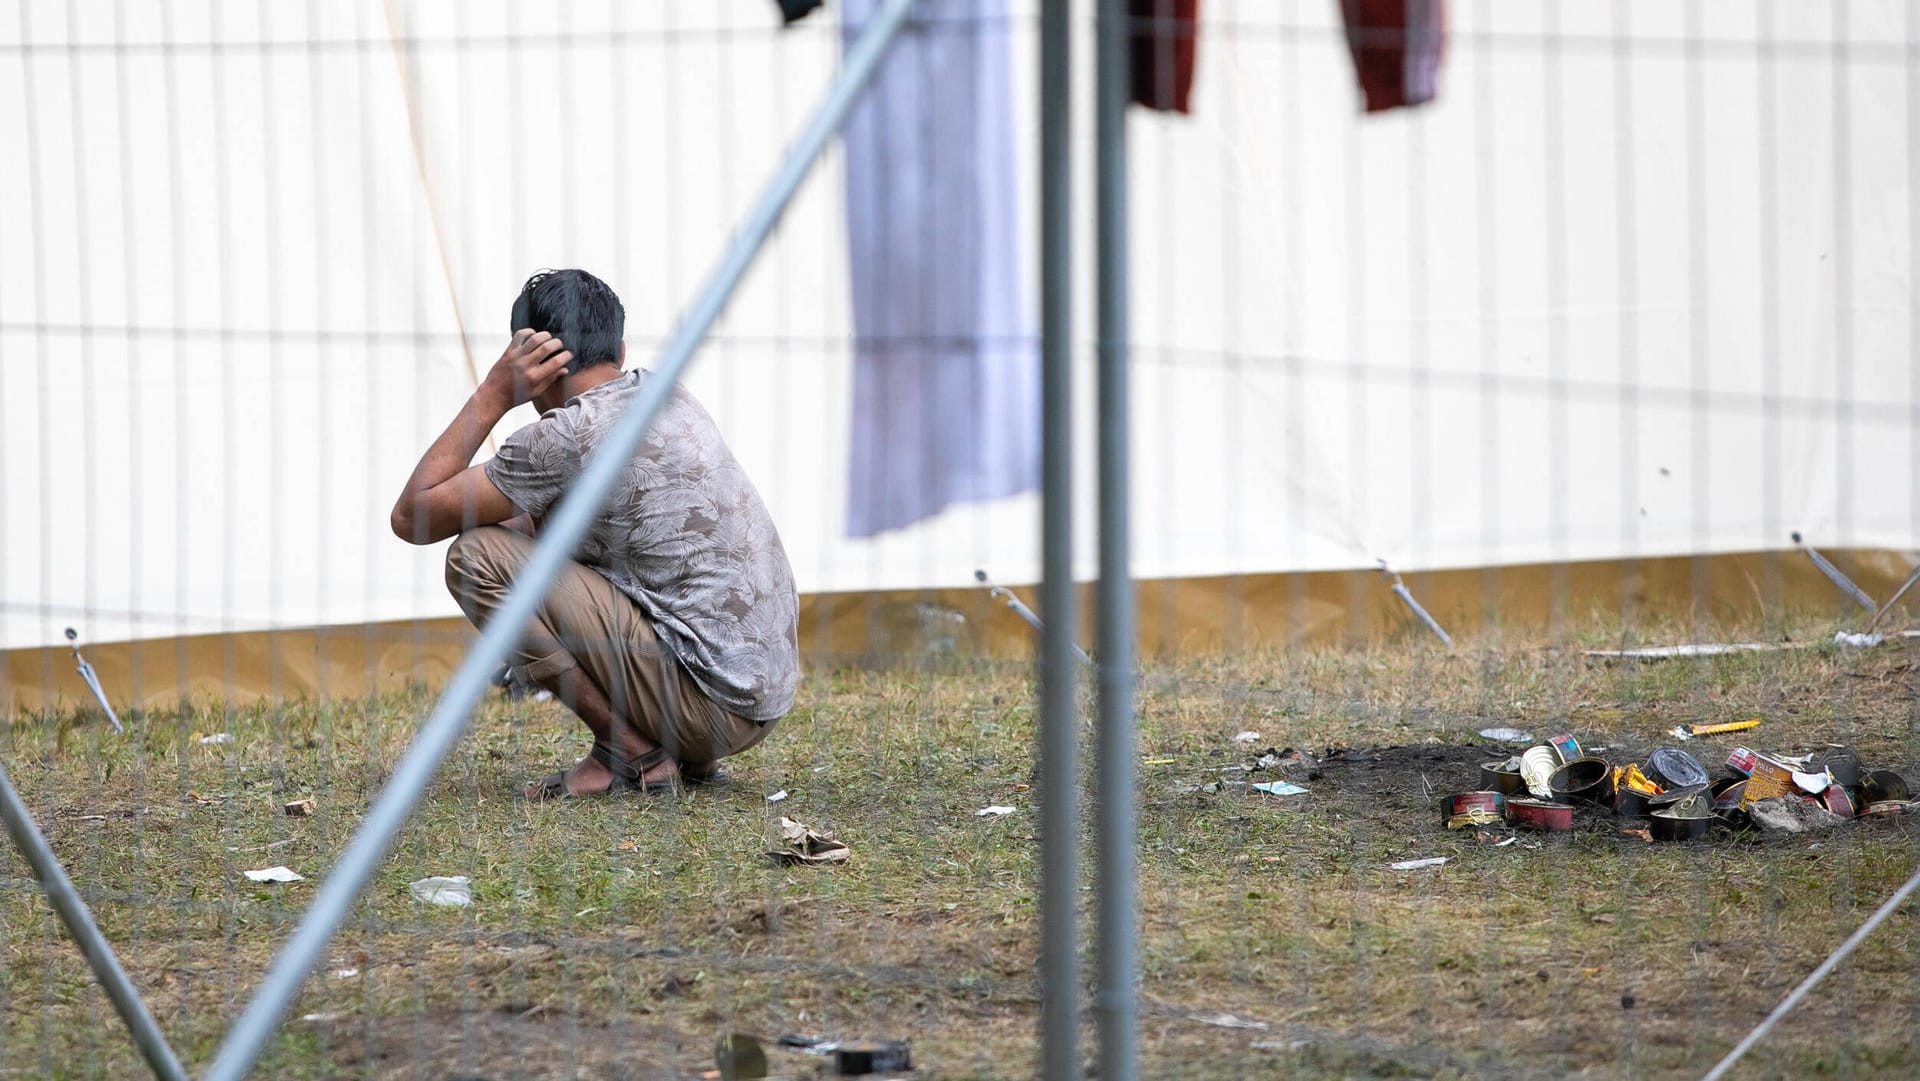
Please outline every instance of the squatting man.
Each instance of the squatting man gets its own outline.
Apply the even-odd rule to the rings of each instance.
[[[512,674],[553,693],[592,731],[592,751],[580,761],[524,788],[526,798],[540,800],[630,790],[652,793],[720,779],[717,760],[755,746],[791,707],[798,675],[797,598],[789,560],[763,502],[702,406],[676,387],[510,656]],[[582,270],[539,272],[525,283],[513,307],[510,343],[453,420],[422,456],[392,509],[391,526],[400,539],[423,546],[454,537],[446,558],[446,584],[471,622],[481,627],[501,605],[532,550],[542,522],[652,375],[643,370],[624,371],[623,306],[610,286]],[[506,439],[494,459],[469,466],[487,435],[510,409],[529,401],[541,416]]]

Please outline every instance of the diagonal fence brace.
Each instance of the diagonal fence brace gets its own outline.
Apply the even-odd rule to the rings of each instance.
[[[493,675],[567,561],[669,395],[804,180],[869,81],[915,5],[916,0],[887,0],[845,55],[842,70],[734,236],[662,351],[638,398],[619,419],[549,519],[513,589],[451,679],[413,743],[370,808],[352,842],[317,890],[313,901],[246,1008],[229,1031],[206,1075],[207,1081],[243,1081],[297,994],[460,735]]]
[[[85,905],[10,780],[4,766],[0,764],[0,815],[10,836],[40,882],[52,906],[108,996],[156,1078],[162,1081],[187,1081],[188,1075]]]

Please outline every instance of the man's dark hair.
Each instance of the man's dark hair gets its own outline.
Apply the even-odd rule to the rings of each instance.
[[[619,363],[624,326],[624,308],[616,293],[603,281],[580,269],[541,270],[527,280],[513,305],[511,332],[527,329],[548,332],[559,338],[575,357],[567,366],[571,373],[599,363]]]

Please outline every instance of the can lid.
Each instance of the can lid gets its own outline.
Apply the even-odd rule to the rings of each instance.
[[[1656,750],[1650,755],[1647,762],[1648,770],[1664,787],[1682,787],[1707,784],[1709,778],[1705,767],[1691,755],[1679,749],[1662,747]]]

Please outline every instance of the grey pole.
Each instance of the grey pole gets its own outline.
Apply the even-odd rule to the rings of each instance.
[[[1043,0],[1040,31],[1041,301],[1043,482],[1041,607],[1044,617],[1040,656],[1041,926],[1042,1051],[1040,1077],[1073,1080],[1082,1074],[1078,1049],[1079,985],[1076,913],[1078,874],[1076,661],[1073,637],[1077,619],[1072,571],[1071,232],[1070,58],[1071,0]]]
[[[166,1081],[187,1081],[187,1074],[97,925],[9,779],[4,767],[0,765],[0,813],[9,834],[41,883],[50,903],[80,950],[131,1034],[134,1041],[156,1078]]]
[[[448,752],[464,730],[469,714],[595,515],[651,423],[789,203],[902,28],[916,0],[887,0],[845,56],[840,74],[734,236],[669,340],[665,344],[639,398],[627,409],[554,512],[509,595],[455,673],[416,740],[367,814],[352,843],[318,889],[311,905],[244,1012],[228,1034],[206,1076],[207,1081],[242,1081],[376,868]]]
[[[1098,498],[1100,574],[1097,592],[1097,859],[1097,976],[1098,1076],[1104,1081],[1133,1081],[1137,1076],[1137,907],[1135,774],[1136,744],[1133,687],[1136,642],[1135,603],[1129,563],[1129,436],[1128,180],[1125,123],[1129,97],[1129,16],[1127,0],[1099,0],[1096,89],[1098,372]]]

